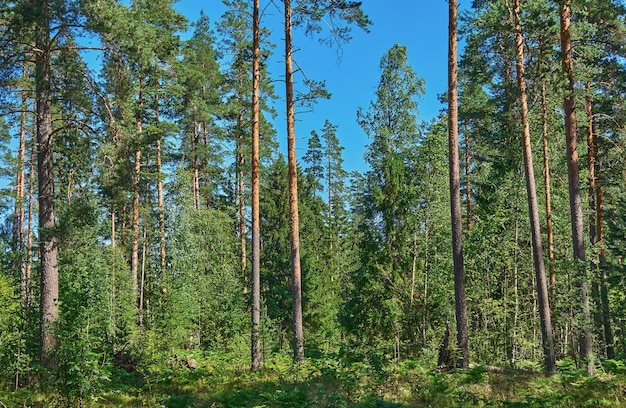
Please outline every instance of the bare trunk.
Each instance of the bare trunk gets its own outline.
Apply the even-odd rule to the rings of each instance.
[[[240,133],[237,136],[237,145],[236,149],[237,153],[236,161],[237,165],[237,185],[238,197],[239,227],[241,269],[243,278],[244,293],[248,293],[248,279],[246,279],[247,262],[246,233],[245,206],[245,186],[244,173],[245,159],[243,149],[244,140],[243,137],[243,112],[241,112],[238,118],[238,129]]]
[[[578,272],[577,284],[581,301],[582,317],[580,339],[580,362],[586,364],[586,369],[589,374],[595,374],[595,367],[592,348],[593,339],[591,323],[588,281],[584,239],[583,216],[580,189],[578,162],[577,136],[575,106],[573,65],[572,60],[572,48],[570,32],[570,0],[561,0],[560,9],[560,32],[562,56],[562,67],[568,81],[568,88],[564,100],[564,110],[566,141],[567,148],[568,178],[573,253]]]
[[[283,3],[285,7],[285,70],[286,92],[287,126],[288,150],[289,203],[290,209],[290,232],[292,279],[292,297],[294,336],[294,351],[296,362],[304,362],[304,344],[302,316],[301,273],[300,262],[298,197],[295,131],[295,116],[293,86],[292,47],[292,24],[290,0]]]
[[[145,269],[146,253],[147,233],[147,229],[144,223],[144,230],[142,248],[141,272],[140,276],[139,291],[138,321],[138,326],[143,328],[144,324],[144,299],[145,277]]]
[[[211,181],[210,177],[209,168],[208,158],[207,157],[203,164],[204,168],[204,176],[205,180],[204,184],[205,196],[205,208],[208,209],[211,207],[211,190],[210,185]],[[203,120],[202,125],[202,132],[205,149],[208,149],[208,138],[209,134],[208,133],[207,122]]]
[[[26,290],[26,306],[28,311],[32,305],[32,292],[31,287],[32,265],[33,230],[34,193],[36,150],[34,144],[31,148],[31,154],[29,162],[29,185],[28,187],[29,191],[28,212],[26,236],[25,274],[25,278],[27,283]]]
[[[134,160],[133,185],[132,221],[132,237],[131,260],[132,299],[135,306],[137,306],[138,284],[139,245],[140,237],[139,225],[140,211],[140,191],[141,153],[140,142],[143,131],[141,112],[136,120],[137,142]],[[142,89],[140,89],[139,99],[140,111],[142,102]],[[140,85],[143,86],[143,80]]]
[[[198,155],[199,135],[200,131],[198,122],[194,122],[193,128],[192,147],[191,145],[192,153],[191,163],[192,171],[192,185],[193,207],[195,210],[199,209],[200,183],[199,178],[199,174],[198,161],[199,163]]]
[[[470,138],[469,133],[466,129],[465,136],[465,165],[466,199],[466,227],[468,232],[471,231],[472,224],[471,211],[472,206],[471,203],[471,193],[470,170],[471,161],[470,150]]]
[[[50,5],[45,1],[41,1],[36,3],[42,14],[38,22],[36,43],[35,64],[36,112],[37,155],[38,159],[39,235],[41,293],[40,294],[40,351],[41,363],[48,367],[54,367],[56,363],[53,352],[57,343],[56,330],[59,314],[58,261],[56,239],[56,227],[54,211],[54,202],[55,188],[54,171],[51,93],[50,38],[48,9]]]
[[[252,116],[252,154],[251,161],[252,219],[252,245],[251,302],[251,318],[252,322],[251,335],[251,370],[256,371],[260,369],[261,361],[260,336],[260,194],[259,171],[259,131],[260,109],[259,95],[260,85],[260,50],[259,15],[259,0],[254,0],[253,5],[253,57]]]
[[[529,215],[533,253],[533,262],[536,276],[537,294],[538,304],[541,324],[542,340],[546,373],[550,375],[556,371],[556,367],[553,335],[543,254],[535,180],[528,113],[523,47],[523,40],[520,13],[520,0],[515,0],[514,5],[515,31],[516,61],[517,79],[520,95],[520,118],[524,132],[522,137]]]
[[[542,133],[543,149],[543,170],[545,190],[546,231],[548,243],[548,257],[549,263],[548,268],[549,272],[550,294],[550,300],[551,310],[554,310],[556,303],[556,286],[555,265],[554,242],[554,238],[552,220],[551,195],[551,187],[549,161],[548,127],[547,106],[547,96],[545,79],[542,79],[541,88]]]
[[[457,346],[461,354],[460,358],[457,364],[460,368],[467,368],[469,364],[468,330],[465,287],[465,277],[463,259],[462,228],[459,165],[458,136],[458,102],[457,79],[457,0],[449,0],[449,41],[448,64],[448,130],[450,201],[452,230],[452,240],[454,271],[456,328],[457,328]]]
[[[116,223],[115,212],[115,208],[113,204],[111,204],[110,212],[111,228],[111,247],[114,248],[116,247]]]
[[[14,221],[14,231],[13,242],[15,242],[15,258],[16,262],[15,266],[20,272],[20,290],[22,307],[24,312],[26,312],[28,303],[28,292],[29,280],[26,274],[26,263],[31,261],[24,255],[24,229],[25,207],[25,156],[26,144],[27,94],[26,90],[22,90],[22,97],[20,127],[20,137],[18,151],[18,166],[16,180],[16,191]],[[24,66],[22,78],[26,78],[26,69]]]
[[[160,250],[160,263],[161,277],[164,278],[166,270],[166,248],[165,231],[164,208],[163,185],[162,162],[162,147],[161,138],[159,137],[156,142],[156,151],[157,173],[158,180],[157,183],[157,191],[159,230]],[[155,103],[155,118],[158,125],[159,122],[159,112],[158,105],[159,101],[157,96]]]

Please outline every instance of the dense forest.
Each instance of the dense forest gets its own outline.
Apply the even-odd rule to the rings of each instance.
[[[440,3],[449,13],[448,89],[440,89],[441,115],[427,122],[418,116],[418,100],[426,91],[424,81],[409,63],[407,46],[393,43],[381,58],[371,102],[353,113],[368,141],[365,172],[346,171],[341,129],[329,120],[311,135],[298,134],[296,114],[331,96],[323,78],[308,79],[293,58],[299,31],[333,49],[348,49],[355,30],[375,30],[376,15],[367,15],[367,3],[342,0],[222,0],[227,11],[213,22],[205,15],[191,22],[168,0],[0,0],[0,406],[619,406],[626,403],[626,5],[621,0],[475,0],[459,13],[456,0]],[[265,12],[270,4],[282,24],[268,26]],[[268,59],[279,58],[285,71],[270,72]],[[277,141],[277,125],[287,129],[287,141]],[[269,41],[272,32],[280,32],[280,45]],[[276,112],[284,112],[285,123],[277,124]]]

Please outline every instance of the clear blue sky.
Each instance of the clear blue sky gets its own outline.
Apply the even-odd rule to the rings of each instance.
[[[426,81],[426,93],[420,100],[420,118],[427,120],[435,117],[443,107],[437,100],[437,94],[443,93],[447,86],[447,28],[448,4],[446,0],[363,0],[362,8],[373,23],[368,34],[354,27],[352,41],[343,46],[343,58],[339,62],[336,53],[316,40],[294,33],[294,48],[300,50],[293,56],[311,80],[325,80],[332,97],[317,104],[313,113],[302,114],[297,117],[296,129],[298,154],[302,155],[307,147],[307,140],[312,130],[320,130],[326,119],[338,126],[337,135],[345,148],[344,155],[346,170],[367,171],[367,166],[363,159],[364,148],[370,141],[356,122],[357,107],[367,107],[372,99],[380,76],[379,62],[384,53],[395,44],[405,45],[408,49],[409,61],[416,73]],[[283,58],[281,1],[276,1],[276,6],[268,5],[268,0],[261,0],[261,7],[269,6],[261,23],[273,31],[273,41],[276,45],[274,58],[277,62],[269,67],[274,78],[281,79],[285,70],[281,64]],[[196,20],[201,8],[214,22],[226,11],[221,0],[209,0],[201,3],[196,0],[182,0],[174,5],[191,20]],[[277,101],[276,108],[279,114],[275,122],[279,140],[285,152],[284,101]],[[276,92],[279,96],[285,92],[283,82],[276,82]]]

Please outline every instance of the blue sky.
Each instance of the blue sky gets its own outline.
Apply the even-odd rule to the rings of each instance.
[[[362,8],[373,22],[369,34],[355,27],[352,41],[344,46],[340,62],[334,49],[327,48],[315,39],[306,38],[298,32],[294,32],[294,48],[299,49],[294,58],[310,79],[326,81],[328,91],[332,93],[332,99],[319,101],[313,112],[298,115],[296,126],[298,156],[303,155],[307,147],[307,140],[312,130],[320,130],[326,119],[338,126],[337,134],[344,148],[345,166],[347,170],[367,171],[367,166],[363,159],[364,149],[370,141],[356,122],[357,107],[367,107],[372,99],[380,77],[379,62],[384,53],[396,43],[408,47],[409,62],[419,76],[425,79],[426,93],[420,100],[420,119],[428,120],[436,116],[443,107],[437,99],[437,94],[443,93],[447,86],[447,26],[448,4],[446,0],[363,0]],[[283,57],[281,1],[276,1],[276,6],[268,5],[268,0],[261,0],[261,7],[268,6],[262,23],[273,31],[273,41],[276,45],[274,57],[276,61],[270,68],[273,78],[280,79],[284,71],[281,61]],[[200,3],[196,0],[182,0],[174,5],[192,21],[197,19],[201,9],[215,22],[225,10],[221,0],[211,0]],[[284,101],[277,101],[275,106],[278,112],[275,124],[283,151],[285,151]],[[276,82],[276,92],[279,96],[285,92],[283,82]]]

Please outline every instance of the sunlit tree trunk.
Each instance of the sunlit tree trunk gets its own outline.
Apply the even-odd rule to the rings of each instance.
[[[54,163],[52,137],[52,111],[51,78],[50,19],[49,15],[50,5],[48,1],[37,1],[34,6],[39,12],[36,31],[35,74],[36,109],[36,127],[38,166],[39,234],[40,268],[40,351],[41,363],[48,367],[53,367],[57,364],[52,355],[57,342],[55,333],[59,316],[58,256],[57,251],[56,227],[54,211],[55,182],[54,175]]]
[[[21,98],[20,134],[17,157],[18,165],[16,179],[16,189],[13,231],[13,239],[16,258],[14,258],[15,265],[13,266],[19,271],[20,277],[20,292],[23,311],[26,312],[28,303],[28,295],[29,279],[26,274],[26,263],[31,261],[24,254],[25,193],[25,155],[26,145],[27,111],[28,94],[25,88],[23,88]],[[25,81],[27,74],[25,65],[23,68],[22,79]]]
[[[450,201],[451,215],[455,294],[455,305],[457,336],[457,346],[461,354],[457,365],[462,368],[468,368],[469,361],[468,329],[465,288],[465,277],[463,259],[462,228],[459,164],[458,137],[458,102],[457,79],[457,0],[449,0],[449,39],[448,62],[448,134],[449,156]]]
[[[157,175],[158,178],[157,183],[157,194],[158,216],[159,225],[160,257],[160,263],[161,277],[164,278],[166,270],[166,248],[165,231],[164,208],[163,183],[162,162],[162,146],[160,134],[156,142],[156,153]],[[157,96],[155,103],[155,118],[158,126],[159,121],[159,101]]]
[[[292,24],[290,0],[284,0],[285,14],[285,70],[287,122],[288,156],[289,195],[290,225],[291,258],[292,278],[292,296],[294,339],[294,352],[296,361],[300,362],[304,361],[304,344],[302,316],[301,274],[300,259],[299,230],[299,220],[297,174],[295,131],[295,112],[293,86],[292,47]]]
[[[526,184],[533,253],[533,260],[536,276],[537,296],[541,325],[543,347],[546,373],[553,374],[556,370],[554,342],[546,278],[539,218],[538,204],[535,181],[530,132],[524,62],[523,40],[520,13],[520,0],[514,0],[514,7],[515,39],[517,79],[520,96],[520,117],[523,130],[522,140],[523,144],[524,165],[526,180]]]
[[[28,211],[26,235],[25,275],[25,278],[27,283],[26,290],[26,307],[28,311],[32,306],[32,291],[31,287],[32,265],[33,230],[34,195],[36,150],[34,145],[31,148],[31,153],[29,163],[28,206]]]
[[[137,144],[134,156],[133,189],[132,216],[132,237],[131,260],[131,270],[132,294],[133,304],[137,307],[138,285],[139,249],[140,233],[139,221],[140,215],[140,183],[141,161],[142,152],[139,142],[143,132],[143,126],[140,112],[136,121]],[[140,82],[139,103],[139,110],[141,113],[142,105],[142,93],[143,81]]]
[[[578,163],[577,135],[576,122],[573,67],[572,56],[572,47],[570,29],[570,21],[571,9],[569,0],[561,0],[560,7],[560,33],[562,57],[562,67],[567,79],[567,90],[564,100],[564,111],[567,152],[568,181],[570,208],[573,252],[578,272],[576,279],[581,301],[582,325],[579,338],[581,363],[586,364],[586,369],[589,374],[595,374],[595,367],[592,348],[593,338],[591,324],[589,293],[584,239],[583,216],[581,199]]]
[[[254,0],[253,5],[253,55],[252,72],[253,76],[252,95],[252,155],[251,159],[252,221],[252,242],[251,305],[251,318],[252,322],[251,335],[251,367],[252,371],[260,370],[261,359],[260,336],[260,220],[260,193],[259,170],[259,132],[260,110],[259,94],[260,86],[260,44],[259,21],[259,0]]]
[[[542,79],[541,86],[542,137],[543,157],[543,172],[545,188],[546,231],[548,244],[548,265],[550,289],[550,301],[551,309],[554,310],[556,302],[556,286],[555,265],[554,242],[554,237],[552,219],[551,190],[551,186],[549,162],[549,156],[547,104],[547,96],[545,79]]]

